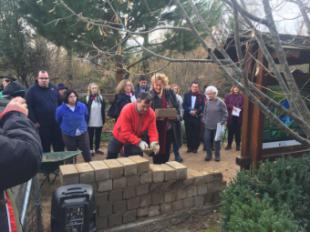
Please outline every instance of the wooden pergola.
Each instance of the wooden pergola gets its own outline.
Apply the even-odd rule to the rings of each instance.
[[[290,143],[281,141],[270,143],[264,143],[263,132],[265,118],[258,106],[254,105],[246,96],[245,98],[243,109],[242,137],[241,152],[241,156],[236,159],[237,164],[243,169],[247,169],[251,167],[256,167],[259,161],[267,159],[273,159],[277,157],[302,154],[310,151],[310,147],[290,141]],[[307,73],[297,70],[292,73],[298,85],[310,89],[310,37],[286,35],[282,34],[280,37],[282,45],[287,55],[287,58],[289,65],[308,65]],[[269,66],[264,58],[263,54],[256,42],[249,36],[241,37],[242,49],[245,55],[245,67],[248,78],[263,89],[278,85],[276,79],[268,74],[265,68]],[[225,43],[225,49],[232,59],[237,62],[238,61],[234,40],[232,35]],[[270,44],[268,48],[277,63],[276,52]],[[266,36],[267,45],[268,43],[268,36]]]

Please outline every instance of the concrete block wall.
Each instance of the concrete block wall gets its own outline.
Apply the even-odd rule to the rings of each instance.
[[[107,228],[110,228],[161,215],[173,213],[183,210],[217,204],[219,201],[219,195],[224,186],[222,173],[213,171],[211,172],[200,172],[192,170],[177,162],[173,161],[158,165],[150,164],[148,159],[138,156],[133,156],[128,158],[121,158],[110,160],[98,161],[94,161],[87,163],[72,164],[60,166],[60,174],[62,185],[69,184],[82,183],[91,184],[94,188],[96,203],[97,217],[96,221],[97,225],[97,231],[102,231]]]

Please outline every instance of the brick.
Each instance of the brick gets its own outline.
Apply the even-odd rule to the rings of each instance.
[[[172,202],[176,200],[177,199],[177,195],[176,192],[166,192],[164,195],[164,201],[167,202]]]
[[[98,208],[97,209],[97,213],[100,217],[103,216],[107,216],[112,214],[112,204],[109,202],[103,202],[105,203],[100,203]]]
[[[128,187],[124,189],[123,194],[123,199],[127,200],[128,199],[135,197],[136,195],[135,187]]]
[[[172,208],[172,205],[169,203],[165,203],[160,205],[160,209],[162,213],[167,213],[171,212]]]
[[[126,210],[126,201],[117,201],[119,202],[114,202],[112,205],[113,214],[114,213],[118,213],[116,214],[120,213],[124,213]]]
[[[122,214],[113,214],[109,216],[108,219],[108,226],[111,227],[117,226],[122,224]]]
[[[127,186],[132,187],[130,186],[135,186],[139,185],[140,180],[138,176],[130,176],[128,177],[127,178]]]
[[[95,180],[94,174],[94,170],[90,164],[86,162],[84,163],[79,163],[75,165],[77,170],[79,174],[79,177],[80,183],[93,183]]]
[[[120,201],[123,199],[123,191],[121,190],[114,190],[110,192],[109,195],[109,201],[113,202]]]
[[[160,191],[161,189],[161,187],[163,183],[161,182],[159,183],[151,183],[150,186],[150,191],[152,192],[156,191]]]
[[[196,196],[195,199],[195,206],[199,208],[202,208],[200,207],[204,206],[204,197],[202,196]]]
[[[160,213],[160,206],[153,206],[149,207],[149,210],[148,215],[149,217],[158,216]]]
[[[123,223],[128,223],[136,221],[137,217],[137,211],[135,210],[130,210],[132,211],[128,211],[124,213],[123,218]]]
[[[162,182],[163,182],[165,178],[165,174],[163,169],[162,169],[161,165],[150,164],[150,169],[152,173],[153,178],[153,182],[157,183]]]
[[[220,181],[224,180],[223,179],[223,174],[221,172],[217,171],[209,171],[206,175],[205,179],[206,179],[207,182]]]
[[[199,177],[199,172],[195,170],[188,168],[187,171],[187,177],[184,181],[183,179],[183,186],[185,187],[195,184],[195,182],[198,175]]]
[[[111,178],[110,177],[110,170],[108,166],[102,161],[92,161],[88,164],[90,164],[94,170],[95,174],[95,178],[96,182],[97,182]]]
[[[151,198],[152,196],[152,204],[154,205],[159,204],[163,202],[164,202],[164,197],[162,193],[158,192],[156,193],[152,193]]]
[[[127,178],[125,177],[120,177],[122,178],[113,179],[113,189],[121,189],[126,187],[127,185]]]
[[[144,172],[146,173],[142,173],[140,176],[140,183],[143,184],[147,184],[152,182],[152,173],[150,172]]]
[[[189,186],[187,189],[187,195],[188,197],[192,197],[197,195],[197,191],[196,186],[192,185],[194,186]]]
[[[171,161],[166,163],[168,165],[176,170],[177,179],[186,179],[187,177],[187,167],[180,163],[175,161]]]
[[[121,163],[124,167],[124,175],[127,176],[133,175],[137,175],[137,164],[133,161],[131,159],[127,158],[123,157],[125,158],[119,158],[117,159],[119,163]]]
[[[112,190],[112,180],[110,179],[108,180],[102,181],[97,183],[97,191],[99,192],[103,192]]]
[[[213,182],[209,182],[207,185],[209,192],[218,192],[222,191],[225,187],[226,183],[225,185],[225,182],[217,181]]]
[[[151,205],[152,201],[151,195],[148,194],[148,195],[141,196],[140,199],[140,207],[145,207]]]
[[[183,200],[179,200],[172,203],[172,208],[174,211],[183,209],[184,207],[184,201]]]
[[[171,191],[169,190],[173,189],[173,185],[177,182],[173,181],[175,180],[171,181],[172,180],[161,183],[160,189],[162,192]]]
[[[124,169],[123,165],[118,162],[117,159],[109,159],[102,161],[107,165],[110,170],[111,179],[112,178],[118,178],[122,177],[124,173]]]
[[[149,184],[146,184],[142,185],[138,185],[136,188],[136,195],[138,196],[143,195],[149,193]]]
[[[149,216],[148,215],[149,210],[148,207],[144,207],[146,208],[141,208],[137,209],[137,214],[138,218]]]
[[[183,200],[184,208],[189,209],[189,208],[193,208],[195,205],[195,198],[193,197],[189,197],[191,198],[187,198]]]
[[[69,165],[62,165],[59,167],[60,171],[60,178],[61,184],[65,185],[68,184],[74,184],[79,183],[79,175],[77,170],[75,166],[76,165],[71,164],[67,164]]]
[[[197,194],[199,195],[203,195],[207,193],[207,188],[208,190],[207,185],[208,184],[201,184],[203,185],[198,185],[197,188]]]
[[[148,172],[150,168],[150,164],[149,160],[140,156],[130,156],[129,159],[130,159],[137,164],[137,171],[139,175],[143,173]]]
[[[106,217],[101,217],[97,215],[96,218],[96,228],[99,229],[107,229],[108,225],[108,218]]]
[[[110,195],[106,192],[102,193],[96,193],[95,197],[96,203],[101,202],[107,202],[108,200],[108,195]]]
[[[175,169],[166,164],[162,164],[160,165],[163,171],[164,171],[165,177],[165,181],[177,180],[177,173]]]
[[[178,190],[177,191],[177,200],[185,199],[187,196],[187,191],[184,189],[180,189]]]
[[[140,199],[141,198],[137,197],[135,198],[134,198],[127,200],[127,207],[129,210],[134,209],[140,208],[139,207],[140,203]]]

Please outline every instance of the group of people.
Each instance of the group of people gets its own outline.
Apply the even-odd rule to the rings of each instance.
[[[47,71],[41,70],[38,74],[35,84],[27,91],[11,77],[2,78],[3,91],[0,92],[0,103],[4,97],[11,98],[10,102],[0,110],[0,144],[2,148],[0,154],[0,216],[0,230],[6,231],[10,229],[17,230],[16,219],[12,210],[13,206],[9,193],[6,189],[24,182],[31,178],[39,169],[43,152],[57,151],[81,149],[84,161],[89,162],[94,154],[104,154],[100,149],[101,134],[106,118],[105,101],[96,82],[89,84],[87,94],[84,100],[79,100],[78,92],[66,88],[64,84],[52,85]],[[193,81],[188,92],[181,96],[179,86],[175,84],[169,85],[168,77],[161,73],[155,73],[151,78],[150,87],[146,76],[141,76],[138,85],[134,87],[131,81],[127,79],[123,80],[118,84],[114,101],[108,111],[108,115],[116,120],[108,147],[107,159],[117,158],[120,153],[126,156],[147,153],[153,156],[153,163],[160,164],[169,161],[172,146],[176,161],[183,162],[179,150],[182,144],[181,121],[184,120],[188,153],[197,153],[202,138],[206,152],[205,161],[211,161],[213,150],[216,161],[220,161],[220,155],[221,141],[214,139],[218,126],[227,123],[228,133],[228,143],[225,149],[231,150],[234,136],[236,141],[236,149],[240,150],[241,125],[242,119],[243,97],[238,88],[233,86],[230,93],[226,96],[224,101],[219,98],[217,88],[213,86],[206,86],[204,94],[200,93],[200,87],[198,81]],[[174,117],[156,115],[157,109],[174,109]]]
[[[171,146],[175,156],[175,160],[179,162],[184,161],[179,152],[179,150],[182,144],[181,121],[184,120],[188,153],[196,153],[202,141],[206,152],[205,161],[211,161],[213,150],[215,161],[220,161],[220,156],[221,140],[214,141],[218,124],[223,125],[227,123],[228,133],[228,143],[225,149],[228,150],[232,149],[232,142],[234,136],[236,141],[236,150],[240,150],[243,97],[237,86],[233,86],[230,93],[225,96],[225,100],[221,100],[218,96],[218,91],[216,87],[208,85],[205,89],[204,94],[200,93],[200,87],[198,81],[193,81],[188,92],[184,94],[184,99],[180,94],[180,87],[176,84],[169,85],[168,77],[164,74],[160,73],[156,73],[151,78],[151,85],[149,88],[146,76],[141,76],[138,84],[135,89],[130,79],[122,80],[117,87],[116,96],[107,114],[117,120],[113,130],[113,138],[109,144],[108,149],[108,159],[118,157],[119,153],[123,153],[125,156],[137,154],[142,154],[143,150],[156,148],[153,154],[153,163],[164,163],[170,160]],[[162,118],[154,114],[154,110],[174,108],[177,113],[176,118]]]
[[[162,73],[155,73],[152,77],[149,85],[147,76],[141,75],[136,86],[128,79],[121,80],[116,88],[114,100],[107,112],[108,116],[115,119],[115,125],[112,133],[114,137],[109,141],[107,159],[117,158],[121,154],[126,156],[139,154],[143,156],[143,152],[149,152],[153,157],[153,162],[157,164],[169,161],[172,147],[176,162],[184,162],[179,150],[182,145],[181,120],[184,120],[187,150],[188,153],[196,153],[202,141],[206,154],[205,160],[210,161],[214,155],[215,161],[220,161],[221,140],[214,141],[218,124],[223,125],[227,123],[228,133],[228,143],[225,149],[232,149],[233,136],[235,137],[236,149],[240,150],[243,97],[238,88],[233,86],[230,93],[226,95],[224,100],[218,97],[218,89],[214,86],[206,86],[203,94],[200,90],[199,81],[193,81],[184,96],[180,96],[180,87],[176,84],[170,84],[167,76]],[[34,124],[40,136],[43,152],[50,152],[52,146],[54,151],[75,150],[80,148],[85,162],[89,162],[94,154],[104,154],[100,149],[101,134],[106,118],[105,100],[100,92],[99,86],[95,83],[90,83],[88,87],[86,97],[80,100],[77,91],[66,88],[64,84],[52,85],[47,71],[41,70],[38,74],[35,84],[28,90],[25,96],[29,112],[29,117]],[[155,111],[159,109],[171,109],[175,109],[176,116],[172,118],[156,116]],[[7,87],[9,80],[3,79],[4,90]]]

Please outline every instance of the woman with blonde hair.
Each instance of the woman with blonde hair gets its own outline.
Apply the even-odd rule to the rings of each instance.
[[[123,107],[127,104],[136,101],[136,98],[134,92],[134,87],[133,83],[130,80],[126,79],[122,79],[124,80],[120,81],[115,90],[116,94],[113,102],[109,110],[108,115],[109,116],[116,119],[118,118]]]
[[[86,98],[86,103],[88,110],[89,114],[88,123],[88,128],[90,144],[90,147],[92,155],[96,154],[94,153],[100,154],[104,154],[100,149],[101,134],[105,121],[105,103],[104,99],[100,93],[100,91],[99,86],[95,83],[90,83],[88,86],[88,90]],[[95,144],[95,149],[93,149],[94,147]]]
[[[172,120],[167,118],[157,118],[156,123],[159,136],[159,141],[160,149],[159,153],[154,155],[153,160],[154,164],[159,164],[169,162],[171,145],[175,143],[178,148],[181,146],[181,129],[180,118],[181,120],[180,112],[180,108],[177,100],[176,95],[173,90],[168,87],[168,78],[165,74],[161,73],[156,73],[152,76],[151,81],[152,87],[151,91],[152,99],[152,107],[154,110],[160,108],[175,108],[178,114],[177,119]]]

